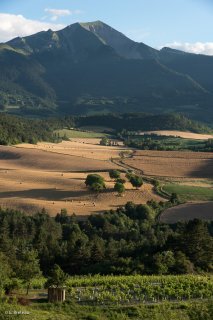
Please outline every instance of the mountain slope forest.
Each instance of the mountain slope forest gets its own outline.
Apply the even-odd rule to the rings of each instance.
[[[116,114],[85,116],[72,116],[56,117],[41,119],[35,119],[0,113],[0,145],[13,145],[21,143],[28,143],[35,144],[40,141],[60,142],[61,138],[57,131],[58,130],[66,128],[75,128],[78,130],[85,126],[95,126],[98,122],[100,126],[107,127],[114,129],[112,135],[117,136],[121,133],[125,135],[130,131],[145,130],[143,131],[156,130],[173,130],[188,131],[198,133],[212,133],[212,129],[209,127],[198,122],[190,120],[182,115],[171,114],[159,115],[133,114]],[[66,136],[61,139],[67,139]]]
[[[213,57],[209,56],[191,54],[166,48],[159,51],[144,44],[133,41],[104,23],[98,21],[90,23],[76,23],[56,32],[50,30],[22,38],[18,37],[4,44],[0,44],[0,106],[3,111],[9,111],[21,114],[36,114],[44,116],[58,114],[87,114],[116,112],[120,113],[135,112],[151,112],[155,114],[173,112],[180,112],[191,118],[212,122],[213,116],[212,104],[213,100],[213,83],[212,79],[213,63]]]

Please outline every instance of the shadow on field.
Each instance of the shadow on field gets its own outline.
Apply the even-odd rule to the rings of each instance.
[[[30,198],[42,200],[48,200],[52,201],[57,200],[64,200],[72,198],[79,198],[87,196],[91,196],[91,192],[87,190],[75,191],[69,190],[71,191],[66,191],[53,188],[49,189],[32,189],[19,191],[1,192],[0,194],[0,198],[15,198],[13,197],[22,198]]]
[[[205,159],[201,162],[203,163],[195,169],[190,172],[189,173],[189,177],[196,178],[204,178],[213,179],[213,159]]]
[[[4,151],[2,152],[1,150],[0,155],[0,160],[13,160],[20,159],[21,157],[21,155],[20,154],[8,151]]]

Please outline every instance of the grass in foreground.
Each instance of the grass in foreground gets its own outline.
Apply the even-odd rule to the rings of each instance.
[[[33,303],[29,306],[22,306],[14,304],[10,304],[2,303],[0,306],[0,320],[18,319],[21,320],[25,319],[36,320],[131,320],[129,319],[136,320],[181,320],[213,320],[213,305],[212,300],[209,301],[198,301],[174,303],[167,303],[148,305],[143,305],[143,304],[132,306],[102,306],[98,307],[77,305],[70,302],[66,302],[62,304],[37,303]],[[18,315],[14,314],[10,315],[6,314],[9,312],[20,311],[26,314]]]
[[[95,276],[78,276],[68,278],[67,285],[67,300],[63,303],[48,303],[43,300],[32,300],[27,303],[26,296],[23,295],[24,300],[19,300],[19,305],[15,299],[9,303],[4,299],[0,305],[0,320],[17,319],[21,320],[25,319],[36,320],[128,320],[181,320],[213,320],[213,302],[212,304],[213,285],[212,276],[187,275],[177,276],[103,276],[97,275]],[[140,301],[135,299],[139,292],[144,296],[145,292],[149,295],[147,300]],[[92,296],[97,294],[104,299],[94,300]],[[86,294],[87,301],[79,298],[82,294]],[[122,295],[126,295],[127,299],[119,300]],[[106,300],[115,296],[119,299],[110,299],[110,303]],[[38,283],[34,285],[42,285],[43,279]],[[131,302],[129,299],[131,294],[134,299]],[[19,312],[24,314],[15,314]]]
[[[193,186],[182,185],[178,184],[167,184],[163,186],[162,190],[170,194],[175,193],[179,196],[180,200],[184,202],[187,201],[213,201],[213,188]]]

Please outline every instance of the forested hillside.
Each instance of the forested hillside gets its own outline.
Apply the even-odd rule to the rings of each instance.
[[[18,116],[9,115],[1,113],[0,116],[0,144],[5,145],[15,144],[25,142],[34,144],[40,141],[45,141],[58,142],[62,140],[55,132],[55,130],[60,129],[76,127],[77,129],[83,126],[95,126],[97,125],[111,128],[118,132],[125,130],[164,130],[169,129],[201,133],[205,132],[206,133],[211,132],[212,129],[202,124],[190,120],[180,115],[171,115],[157,116],[134,114],[114,115],[92,116],[88,117],[68,116],[57,118],[35,119],[26,118]]]
[[[156,115],[132,113],[128,113],[126,114],[118,114],[98,115],[83,117],[76,117],[76,123],[80,126],[103,126],[107,127],[112,128],[119,131],[123,130],[136,131],[145,131],[166,130],[170,130],[189,131],[199,133],[210,132],[213,130],[205,124],[195,121],[193,121],[184,116],[180,114],[160,114]]]
[[[187,54],[165,49],[160,51],[154,49],[142,43],[134,42],[112,28],[99,21],[99,22],[83,24],[76,23],[56,32],[50,30],[23,38],[18,37],[5,44],[0,44],[0,104],[3,109],[14,108],[22,114],[68,114],[85,114],[111,112],[125,113],[130,112],[151,112],[156,114],[168,112],[182,112],[187,116],[204,121],[211,122],[213,118],[212,104],[213,100],[213,85],[211,79],[211,73],[213,62],[213,58],[200,55]]]
[[[213,251],[213,224],[197,220],[169,225],[158,223],[156,217],[162,209],[169,204],[158,203],[151,201],[144,205],[136,205],[128,202],[125,207],[99,215],[92,215],[87,220],[79,222],[72,216],[68,216],[64,210],[53,218],[43,211],[32,216],[28,216],[20,212],[8,210],[0,212],[0,251],[2,255],[6,255],[11,269],[16,273],[16,267],[20,262],[23,252],[37,252],[41,268],[44,274],[48,274],[50,269],[54,264],[58,264],[65,271],[70,274],[127,274],[179,274],[212,271]]]

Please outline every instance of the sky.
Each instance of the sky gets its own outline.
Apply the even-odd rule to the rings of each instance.
[[[59,0],[0,0],[0,42],[5,42],[17,36],[25,36],[47,29],[58,30],[76,22],[84,22],[100,20],[110,25],[132,39],[139,42],[143,42],[157,49],[167,46],[190,52],[213,55],[213,0]]]

